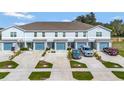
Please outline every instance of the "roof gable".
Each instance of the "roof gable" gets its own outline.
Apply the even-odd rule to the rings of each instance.
[[[4,31],[8,29],[13,28],[23,31],[25,31],[25,30],[17,26],[13,26],[0,30],[3,31]]]

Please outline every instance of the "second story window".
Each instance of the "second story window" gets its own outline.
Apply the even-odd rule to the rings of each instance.
[[[102,32],[96,32],[96,37],[101,37],[102,36]]]
[[[66,35],[65,31],[64,33],[63,31],[63,37],[67,36]]]
[[[78,32],[75,32],[75,37],[78,37]]]
[[[55,37],[58,37],[58,32],[55,32]]]
[[[15,32],[11,32],[10,35],[10,37],[17,37],[17,33]]]
[[[34,37],[37,37],[37,32],[34,32]]]
[[[42,37],[45,37],[45,32],[42,32]]]
[[[83,32],[83,37],[86,37],[86,32]]]

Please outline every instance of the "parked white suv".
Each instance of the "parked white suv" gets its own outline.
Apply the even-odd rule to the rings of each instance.
[[[88,46],[82,46],[81,49],[82,54],[87,57],[92,57],[94,54],[93,50]]]

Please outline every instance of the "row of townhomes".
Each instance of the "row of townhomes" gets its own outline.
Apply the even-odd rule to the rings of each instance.
[[[0,43],[1,49],[1,51],[11,51],[12,46],[13,47],[17,50],[24,47],[30,48],[32,50],[44,50],[48,47],[53,49],[56,50],[65,50],[69,47],[76,49],[77,49],[82,45],[88,45],[93,49],[97,49],[95,50],[100,51],[105,47],[111,47],[111,30],[102,26],[98,25],[99,26],[94,26],[87,24],[79,22],[33,22],[35,23],[31,23],[24,25],[18,26],[14,26],[6,28],[1,31],[2,37],[2,39]]]

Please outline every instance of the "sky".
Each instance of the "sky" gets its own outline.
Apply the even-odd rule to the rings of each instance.
[[[41,22],[50,21],[54,21],[69,22],[73,20],[78,16],[87,14],[90,12],[0,12],[0,27],[5,28],[10,27],[8,26],[18,25],[22,25],[33,22],[38,22],[36,21]],[[94,12],[96,16],[97,21],[99,22],[108,23],[113,20],[116,19],[123,19],[124,21],[124,12]]]

